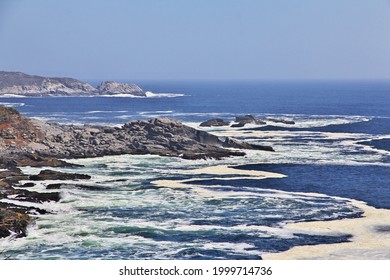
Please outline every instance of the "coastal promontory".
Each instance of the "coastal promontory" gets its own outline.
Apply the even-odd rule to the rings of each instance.
[[[56,96],[90,96],[123,95],[123,94],[129,97],[146,97],[146,93],[138,85],[132,84],[120,83],[112,81],[106,82],[102,82],[99,86],[95,87],[82,81],[72,78],[45,77],[34,75],[30,75],[20,72],[12,72],[0,71],[0,97],[5,96],[45,97]]]

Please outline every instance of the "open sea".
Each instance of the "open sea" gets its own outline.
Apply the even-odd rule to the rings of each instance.
[[[204,129],[221,137],[230,136],[253,143],[274,146],[275,152],[247,151],[247,156],[215,160],[199,160],[195,161],[148,155],[126,155],[87,159],[69,160],[85,167],[58,170],[92,175],[91,181],[70,182],[66,188],[61,189],[61,201],[34,205],[49,210],[52,214],[36,215],[35,223],[30,226],[27,238],[8,238],[0,240],[0,252],[11,259],[261,259],[263,254],[278,253],[296,246],[350,242],[353,238],[348,230],[323,234],[313,230],[299,231],[287,226],[292,223],[344,219],[360,219],[364,211],[351,202],[357,200],[377,209],[390,209],[390,81],[285,82],[237,81],[236,82],[150,82],[138,83],[143,89],[157,93],[170,93],[157,98],[95,97],[17,98],[0,98],[0,105],[12,106],[27,116],[58,123],[121,125],[131,120],[164,117],[174,118],[198,129],[200,122],[213,118],[221,118],[233,122],[236,115],[251,114],[259,117],[280,118],[296,121],[294,125],[269,122],[265,125],[251,125],[240,128],[221,127]],[[263,171],[286,175],[279,177],[247,176],[250,172]],[[235,167],[228,172],[200,172],[227,165]],[[28,190],[47,192],[45,187],[54,181],[45,181]],[[24,171],[29,174],[39,173],[41,169],[26,167]],[[390,259],[390,252],[382,253],[377,258]],[[390,224],[387,231],[390,244]],[[164,180],[164,184],[155,183]]]

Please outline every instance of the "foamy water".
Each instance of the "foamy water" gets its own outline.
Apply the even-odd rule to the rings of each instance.
[[[262,163],[282,164],[291,163],[364,165],[376,165],[385,154],[372,150],[368,150],[355,142],[373,138],[369,134],[281,131],[247,131],[228,128],[209,129],[221,136],[232,136],[245,139],[251,142],[273,146],[277,152],[247,151],[247,156],[222,160],[192,161],[148,155],[144,156],[125,155],[88,159],[70,160],[85,166],[77,169],[54,168],[61,171],[91,174],[92,180],[75,182],[69,181],[63,182],[66,186],[61,189],[61,199],[59,203],[27,204],[53,212],[47,215],[38,215],[34,224],[30,226],[27,237],[20,239],[7,238],[0,241],[0,249],[13,259],[172,259],[176,258],[193,259],[201,258],[212,259],[255,259],[261,256],[268,258],[359,258],[388,258],[375,243],[369,249],[362,240],[386,236],[385,231],[368,231],[374,227],[386,226],[386,220],[381,220],[381,211],[354,200],[308,192],[293,192],[243,185],[239,187],[229,186],[229,180],[265,180],[286,178],[285,174],[259,170],[238,170],[233,166]],[[198,185],[198,181],[218,179],[228,183],[223,185]],[[44,192],[46,185],[57,181],[38,182],[31,190]],[[22,170],[27,174],[37,174],[42,169],[27,167]],[[348,116],[344,122],[357,121]],[[356,218],[364,212],[365,218]],[[353,242],[332,244],[352,240]],[[316,251],[327,252],[319,255]],[[96,189],[87,189],[92,185]],[[368,253],[362,255],[362,249]],[[16,202],[11,199],[6,202]]]

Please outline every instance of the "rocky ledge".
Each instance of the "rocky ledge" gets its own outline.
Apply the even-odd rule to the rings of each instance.
[[[85,125],[81,126],[50,123],[28,118],[22,115],[16,109],[0,106],[0,199],[10,199],[36,202],[55,201],[60,200],[59,193],[38,193],[25,190],[16,189],[12,186],[19,185],[21,181],[28,180],[33,182],[23,184],[24,188],[33,186],[35,181],[52,180],[88,180],[89,176],[80,174],[66,174],[45,170],[34,176],[28,176],[22,173],[18,168],[22,166],[53,167],[74,166],[61,159],[72,158],[80,158],[127,154],[149,154],[178,157],[186,159],[220,159],[224,157],[245,155],[244,149],[251,149],[273,151],[272,147],[252,144],[226,137],[222,139],[212,134],[189,127],[176,120],[165,118],[158,118],[147,120],[130,121],[119,127]],[[12,231],[18,236],[25,236],[25,228],[30,221],[29,213],[38,211],[38,209],[2,203],[0,207],[0,237],[8,236]],[[55,184],[47,187],[47,189],[57,189],[61,185]]]

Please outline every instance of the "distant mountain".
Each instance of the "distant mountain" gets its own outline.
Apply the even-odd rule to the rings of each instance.
[[[31,97],[44,96],[85,96],[126,94],[127,95],[137,97],[146,97],[145,92],[139,87],[137,85],[112,82],[104,82],[96,88],[89,84],[72,78],[45,77],[25,74],[20,72],[12,72],[0,71],[0,96],[10,96],[14,95]]]

